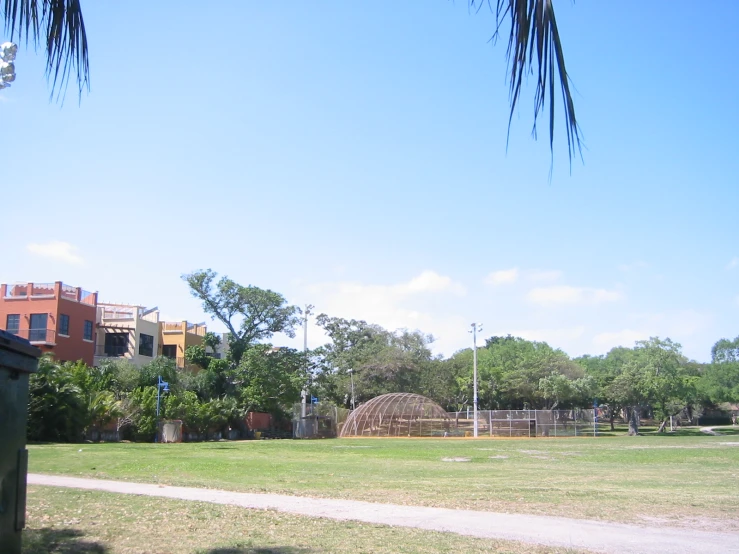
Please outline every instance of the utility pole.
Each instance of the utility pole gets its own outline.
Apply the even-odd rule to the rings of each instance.
[[[304,353],[307,353],[308,349],[308,317],[313,314],[311,310],[315,307],[310,304],[306,304],[304,312]],[[307,399],[308,393],[307,386],[304,386],[301,395],[301,415],[303,418],[307,416]],[[307,363],[307,357],[306,359],[306,365]]]
[[[472,330],[470,331],[473,335],[473,386],[474,426],[473,436],[478,438],[478,402],[477,369],[477,351],[476,338],[477,332],[482,331],[482,326],[475,323],[471,323]]]

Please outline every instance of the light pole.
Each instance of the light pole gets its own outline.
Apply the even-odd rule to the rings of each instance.
[[[313,314],[311,310],[315,307],[310,304],[306,304],[304,312],[304,355],[308,350],[308,317]],[[301,395],[301,417],[305,418],[307,415],[307,400],[308,394],[307,385],[303,387]],[[306,365],[307,363],[307,355],[306,357]]]
[[[354,388],[353,373],[353,369],[349,368],[348,373],[350,374],[351,386],[351,402],[352,410],[356,409],[355,408],[355,399]]]
[[[472,330],[470,331],[473,335],[473,401],[474,411],[473,436],[478,438],[478,397],[477,374],[477,353],[476,338],[477,332],[482,331],[482,326],[475,323],[471,323]]]
[[[168,387],[168,383],[162,380],[161,376],[158,376],[157,391],[157,397],[156,420],[156,426],[155,443],[159,441],[159,424],[161,391],[167,392],[169,391]]]

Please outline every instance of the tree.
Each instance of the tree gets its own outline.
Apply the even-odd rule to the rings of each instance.
[[[211,352],[207,354],[213,355],[216,353],[218,348],[221,344],[222,341],[220,336],[215,333],[211,332],[206,332],[203,337],[203,344],[206,349],[206,354],[207,352],[207,348],[210,348]]]
[[[299,325],[299,309],[295,306],[288,305],[284,297],[278,293],[253,286],[241,286],[225,276],[216,282],[217,274],[210,269],[197,271],[182,276],[190,288],[192,295],[202,301],[204,311],[224,324],[229,332],[229,355],[234,365],[238,365],[242,356],[247,348],[262,340],[269,339],[275,333],[282,332],[293,338],[295,327]]]
[[[73,442],[80,440],[88,419],[86,402],[82,392],[73,379],[72,364],[60,364],[49,355],[44,355],[39,361],[37,372],[30,376],[29,385],[28,436],[30,440]]]
[[[724,402],[739,402],[739,336],[732,341],[727,339],[722,339],[716,342],[712,349],[712,363],[705,368],[698,385],[701,392],[710,402],[716,404]]]
[[[348,370],[353,371],[355,402],[360,403],[379,395],[394,392],[419,392],[422,388],[422,377],[433,358],[429,346],[434,338],[418,331],[400,330],[393,332],[361,320],[349,320],[320,314],[315,320],[332,340],[315,353],[321,358],[321,372],[317,375],[316,384],[323,396],[338,404],[351,406],[351,377]]]
[[[291,406],[300,400],[300,394],[307,381],[305,357],[304,353],[290,348],[274,348],[270,345],[256,345],[246,351],[235,371],[239,378],[238,389],[243,411],[259,411],[280,414],[288,413]]]
[[[564,117],[570,164],[575,155],[581,152],[581,140],[561,41],[551,0],[496,0],[494,10],[492,0],[468,0],[470,8],[479,12],[486,4],[495,15],[495,31],[492,39],[496,39],[505,20],[510,22],[507,53],[509,71],[510,103],[509,130],[520,96],[524,77],[533,74],[536,80],[533,134],[536,138],[538,116],[549,110],[549,148],[553,153],[555,106],[555,85],[560,88],[564,110]],[[0,8],[10,39],[31,39],[35,46],[40,41],[45,43],[47,61],[46,74],[52,85],[52,91],[65,89],[70,73],[75,70],[80,97],[84,88],[89,88],[89,67],[87,38],[79,0],[6,0]]]

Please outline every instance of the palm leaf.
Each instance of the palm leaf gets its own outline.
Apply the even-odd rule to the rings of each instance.
[[[58,100],[64,96],[70,75],[74,70],[80,96],[84,88],[89,90],[89,72],[88,45],[83,17],[79,0],[1,0],[0,9],[6,32],[12,40],[31,42],[37,48],[40,41],[45,42],[46,58],[46,77],[52,84],[51,96]]]
[[[496,30],[491,40],[497,40],[501,26],[505,20],[510,20],[510,31],[507,50],[511,107],[509,116],[508,131],[509,137],[512,120],[520,97],[524,76],[529,74],[536,76],[536,88],[534,100],[534,121],[532,133],[537,138],[537,121],[548,106],[549,114],[549,134],[550,150],[553,154],[555,127],[555,88],[558,83],[562,95],[570,168],[573,157],[578,153],[582,159],[581,133],[577,120],[570,85],[570,79],[566,69],[562,44],[554,13],[553,0],[497,0],[494,9],[491,0],[469,0],[469,5],[477,11],[485,4],[496,14]]]

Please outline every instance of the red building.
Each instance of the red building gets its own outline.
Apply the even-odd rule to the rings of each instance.
[[[78,287],[72,287],[59,282],[53,283],[29,283],[6,285],[0,285],[0,328],[27,339],[34,345],[46,352],[51,352],[58,361],[73,361],[82,360],[89,365],[93,366],[95,339],[95,327],[97,304],[97,293],[90,293]]]

